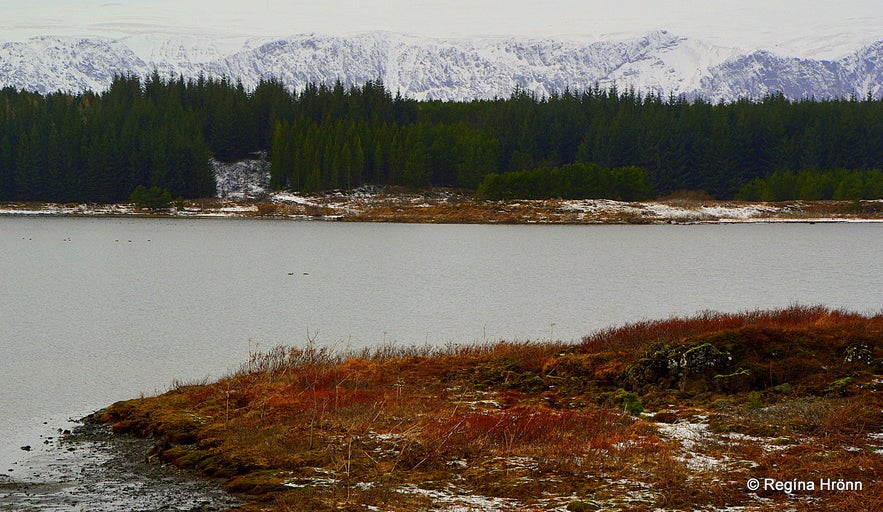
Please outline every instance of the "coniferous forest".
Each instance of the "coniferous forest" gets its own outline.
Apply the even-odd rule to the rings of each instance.
[[[518,90],[507,98],[464,102],[416,101],[393,94],[377,81],[355,87],[312,85],[293,93],[276,81],[262,81],[253,91],[225,80],[163,80],[156,74],[145,79],[118,76],[104,93],[41,95],[7,88],[0,91],[0,201],[114,202],[127,200],[137,188],[158,187],[179,198],[213,196],[215,187],[210,158],[231,162],[267,150],[271,163],[271,186],[305,192],[373,185],[439,186],[477,189],[489,197],[600,197],[643,199],[685,189],[702,190],[719,199],[738,197],[757,200],[882,197],[883,193],[883,100],[871,98],[830,101],[790,101],[781,96],[719,104],[616,90],[569,91],[543,99]]]

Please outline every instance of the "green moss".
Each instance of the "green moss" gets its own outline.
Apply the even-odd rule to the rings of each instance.
[[[833,382],[830,385],[829,384],[825,390],[826,393],[842,393],[852,382],[852,377],[844,377]]]
[[[166,450],[162,454],[162,460],[182,469],[188,469],[200,472],[209,476],[223,478],[231,477],[237,473],[237,467],[233,464],[225,462],[222,458],[210,451],[197,449],[187,446],[175,446]]]
[[[748,399],[745,407],[749,410],[757,410],[763,408],[764,405],[761,399],[761,395],[758,391],[753,391],[748,395]]]
[[[277,470],[263,470],[237,476],[231,479],[226,483],[225,488],[228,492],[253,495],[261,495],[278,492],[284,492],[291,489],[285,485]]]
[[[205,467],[203,463],[206,459],[213,458],[209,452],[201,450],[192,450],[191,452],[177,459],[176,462],[179,467],[188,467],[197,469],[201,469],[201,465]]]
[[[788,394],[792,392],[793,391],[793,387],[791,384],[787,383],[783,383],[772,388],[775,392],[784,394]]]
[[[725,379],[743,376],[750,376],[751,374],[750,370],[742,368],[732,373],[724,375],[723,374],[715,375],[714,378],[717,379]]]
[[[640,415],[644,410],[643,406],[635,393],[626,391],[620,388],[615,395],[620,407],[623,411],[635,416]]]
[[[717,348],[712,344],[708,342],[692,347],[682,353],[685,356],[689,355],[692,353],[701,350],[707,349],[711,349],[716,352],[719,352]]]
[[[585,501],[571,501],[567,506],[567,511],[572,512],[591,512],[599,510],[599,506],[594,503]]]

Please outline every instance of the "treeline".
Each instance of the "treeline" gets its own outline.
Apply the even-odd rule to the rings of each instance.
[[[542,99],[518,90],[509,98],[464,102],[418,101],[391,94],[379,81],[356,86],[312,85],[293,93],[275,80],[262,81],[253,91],[225,80],[163,80],[156,74],[145,79],[118,77],[106,93],[36,95],[4,88],[0,95],[0,200],[111,201],[127,199],[137,186],[165,188],[175,197],[209,196],[215,192],[209,157],[231,162],[266,150],[271,157],[271,186],[302,191],[357,187],[364,184],[431,185],[477,188],[490,174],[511,182],[504,194],[539,194],[520,185],[548,172],[546,194],[567,194],[555,175],[573,164],[592,164],[591,170],[642,168],[654,194],[661,196],[680,189],[703,190],[718,198],[732,198],[748,184],[784,169],[826,172],[837,168],[862,170],[883,168],[883,101],[871,98],[830,101],[790,101],[781,96],[719,104],[617,90],[568,91]]]
[[[808,200],[854,200],[883,198],[883,173],[880,169],[858,170],[835,169],[828,171],[803,171],[799,172],[785,171],[777,171],[764,178],[758,178],[743,187],[737,195],[738,199],[749,201],[783,201],[799,199]]]
[[[600,198],[627,201],[645,200],[654,196],[648,173],[643,169],[636,167],[627,167],[611,169],[592,164],[576,163],[552,169],[536,169],[498,174],[494,173],[487,175],[478,188],[479,194],[490,199],[533,199],[554,198],[573,199]]]
[[[883,167],[883,101],[871,98],[834,101],[790,101],[779,95],[755,101],[716,104],[596,88],[578,93],[568,91],[542,99],[518,90],[509,98],[463,102],[418,102],[391,96],[380,83],[372,83],[364,88],[315,87],[291,98],[290,117],[275,124],[272,147],[274,186],[306,190],[321,188],[346,188],[364,183],[477,187],[489,174],[528,171],[534,176],[575,163],[597,164],[597,169],[644,168],[655,194],[663,195],[682,189],[703,190],[718,198],[731,198],[748,183],[782,169],[827,170],[837,168],[865,169]],[[537,194],[523,189],[519,194]]]

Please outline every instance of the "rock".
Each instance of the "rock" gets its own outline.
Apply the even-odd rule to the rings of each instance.
[[[667,388],[671,386],[673,378],[672,370],[677,368],[677,364],[672,361],[676,350],[666,345],[652,348],[640,359],[638,363],[627,369],[627,378],[631,386],[635,389],[639,389],[646,385],[656,385],[663,388]]]
[[[691,392],[702,392],[710,390],[713,378],[718,372],[726,367],[726,356],[710,343],[705,343],[684,352],[681,356],[679,362],[680,377],[679,386],[682,391]]]
[[[867,344],[861,344],[863,345],[851,346],[845,350],[844,362],[849,363],[859,363],[869,365],[873,363],[873,356]]]
[[[145,457],[145,461],[150,464],[156,464],[161,462],[161,457],[164,452],[172,447],[170,443],[166,441],[161,441],[156,444],[146,453]]]
[[[750,385],[750,378],[733,375],[733,382],[727,379],[714,379],[718,376],[727,376],[733,372],[733,358],[729,353],[721,351],[709,342],[696,345],[672,347],[664,346],[652,349],[634,365],[627,370],[627,378],[633,389],[640,389],[647,385],[651,385],[666,389],[675,388],[688,393],[698,393],[718,389],[722,386],[741,389],[745,385]]]

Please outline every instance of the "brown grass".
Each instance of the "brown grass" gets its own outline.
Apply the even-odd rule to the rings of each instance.
[[[280,347],[252,355],[239,372],[213,384],[180,386],[163,395],[117,403],[99,415],[116,430],[163,439],[163,460],[227,479],[228,490],[252,496],[254,506],[282,510],[418,510],[456,505],[459,496],[483,496],[519,509],[576,508],[597,504],[631,510],[712,508],[735,505],[773,511],[787,505],[820,510],[848,507],[860,502],[880,508],[883,463],[869,434],[883,432],[876,374],[883,358],[883,318],[813,307],[793,307],[782,310],[724,314],[714,313],[627,325],[590,334],[579,344],[500,343],[471,346],[381,348],[343,354],[309,344],[303,348]],[[653,385],[634,393],[646,407],[666,407],[665,422],[706,424],[709,432],[692,441],[671,437],[654,421],[623,413],[629,369],[662,346],[691,347],[709,343],[739,359],[740,365],[768,365],[779,379],[757,381],[750,393],[686,392]],[[744,489],[750,476],[787,480],[828,478],[863,481],[862,495],[827,492],[796,497],[769,491],[758,493],[763,502]],[[852,346],[861,351],[850,362],[843,354]],[[716,461],[717,469],[701,469],[704,460]]]

